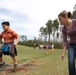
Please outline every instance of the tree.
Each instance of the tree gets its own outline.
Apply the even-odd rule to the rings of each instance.
[[[27,40],[27,36],[23,35],[20,36],[20,41],[22,42]]]
[[[55,35],[55,31],[57,31],[56,36],[58,40],[59,37],[58,29],[59,27],[59,23],[57,19],[56,18],[53,22],[53,31]]]
[[[39,31],[41,35],[44,35],[44,27],[42,26]]]
[[[76,19],[76,4],[75,4],[73,13],[72,14],[72,19]]]
[[[40,31],[42,36],[43,36],[45,41],[47,40],[47,28],[45,28],[42,26],[39,31]]]
[[[36,36],[34,36],[34,43],[38,42],[37,41]]]
[[[50,36],[52,33],[52,28],[53,24],[52,26],[52,20],[48,20],[48,22],[46,24],[47,32],[49,36],[49,39],[48,40],[50,44]]]
[[[39,43],[42,42],[42,35],[40,33],[38,39]]]
[[[44,36],[44,40],[46,43],[47,39],[47,28],[44,28],[44,32],[43,30]]]

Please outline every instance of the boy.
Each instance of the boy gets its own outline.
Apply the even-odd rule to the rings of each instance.
[[[19,38],[18,34],[14,32],[14,31],[10,29],[10,23],[8,22],[3,22],[2,25],[3,30],[4,30],[0,35],[0,41],[3,37],[4,41],[4,42],[0,50],[0,66],[1,68],[4,64],[2,57],[3,53],[5,55],[10,55],[12,58],[14,62],[14,68],[17,68],[17,59],[16,58],[17,54],[16,47],[15,47],[17,44],[19,40]]]

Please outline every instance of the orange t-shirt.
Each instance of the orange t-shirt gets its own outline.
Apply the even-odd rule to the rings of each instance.
[[[3,31],[0,35],[0,39],[2,39],[3,38],[5,43],[10,42],[14,42],[14,38],[15,40],[18,36],[19,35],[16,33],[14,33],[16,32],[10,29],[7,31]]]

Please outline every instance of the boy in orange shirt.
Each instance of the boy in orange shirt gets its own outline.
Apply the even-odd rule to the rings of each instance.
[[[4,30],[0,35],[0,41],[3,37],[4,41],[4,42],[0,50],[0,66],[1,68],[4,64],[2,57],[3,53],[5,55],[10,55],[12,58],[14,62],[14,68],[17,68],[17,61],[16,57],[17,55],[17,51],[15,46],[16,46],[19,40],[19,38],[18,34],[14,32],[14,31],[10,29],[10,23],[8,22],[3,22],[2,25],[3,30]]]

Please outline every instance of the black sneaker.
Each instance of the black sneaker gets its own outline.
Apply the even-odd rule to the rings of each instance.
[[[17,69],[17,64],[14,64],[14,69]]]
[[[5,66],[5,63],[4,61],[1,65],[0,63],[0,69],[4,64]]]

